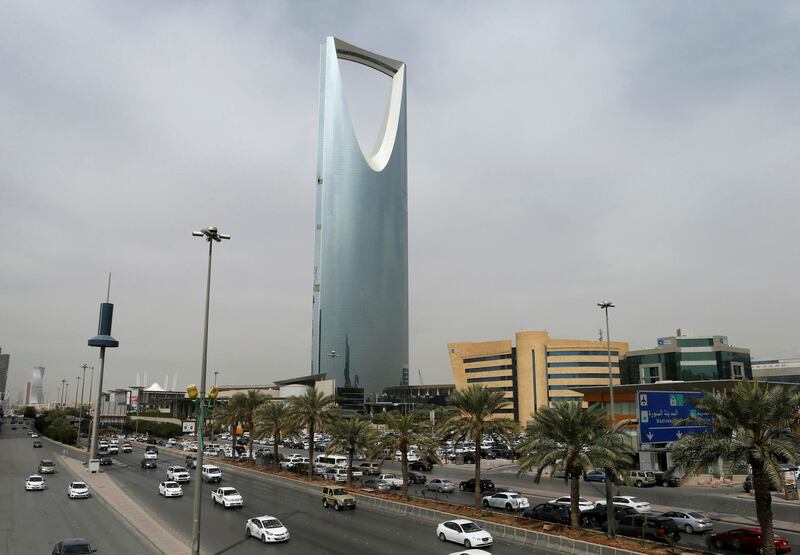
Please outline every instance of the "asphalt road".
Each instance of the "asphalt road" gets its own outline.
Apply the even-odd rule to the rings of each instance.
[[[236,487],[243,495],[245,506],[241,509],[226,509],[211,503],[211,492],[215,485],[204,484],[201,546],[204,552],[216,554],[263,554],[266,547],[254,538],[245,538],[244,531],[246,520],[251,517],[268,514],[278,518],[286,525],[292,536],[291,541],[270,547],[285,554],[350,555],[357,553],[444,555],[458,551],[459,546],[451,543],[443,544],[435,537],[435,525],[408,518],[367,509],[339,512],[323,508],[319,496],[275,485],[252,476],[224,471],[222,485]],[[105,468],[132,498],[157,517],[178,536],[188,540],[191,534],[193,493],[196,473],[191,470],[192,480],[185,488],[183,498],[164,498],[158,495],[158,483],[166,479],[167,466],[184,463],[184,457],[170,454],[161,448],[157,470],[145,470],[139,467],[144,448],[135,445],[133,453],[116,455],[114,465]],[[494,555],[545,553],[508,542],[498,541],[492,549]]]
[[[24,485],[26,477],[37,472],[39,459],[54,457],[47,441],[43,441],[43,448],[32,448],[33,440],[27,436],[28,430],[18,426],[18,430],[11,430],[10,422],[7,418],[0,433],[0,489],[3,493],[3,501],[0,505],[0,553],[11,555],[49,554],[56,543],[64,538],[81,537],[88,539],[99,554],[132,555],[156,553],[138,533],[131,529],[97,497],[70,500],[66,495],[68,483],[79,478],[67,470],[58,468],[55,474],[45,476],[49,488],[43,491],[26,491]]]

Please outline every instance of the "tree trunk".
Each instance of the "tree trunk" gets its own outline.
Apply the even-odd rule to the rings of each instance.
[[[481,499],[482,495],[481,480],[481,458],[480,445],[482,437],[482,433],[477,436],[475,443],[476,443],[475,456],[475,493],[474,491],[475,506],[477,509],[481,509]]]
[[[773,515],[771,505],[771,483],[761,464],[752,464],[753,484],[757,518],[762,532],[763,546],[763,555],[775,555],[773,520]]]
[[[234,423],[232,426],[232,442],[231,446],[232,452],[232,458],[237,458],[237,453],[236,449],[237,445],[237,433],[238,423]]]
[[[402,480],[403,481],[402,488],[402,493],[403,499],[407,500],[409,499],[408,490],[408,475],[407,442],[401,442],[401,458]]]
[[[312,422],[309,426],[309,463],[308,476],[310,480],[314,480],[314,476],[313,457],[315,444],[314,443],[314,426]]]
[[[571,509],[570,518],[570,524],[573,529],[579,528],[580,524],[580,514],[581,516],[579,505],[579,478],[575,470],[568,471],[570,476],[570,505]]]
[[[353,450],[352,448],[348,450],[348,458],[347,481],[347,488],[350,489],[352,484],[352,476]]]
[[[249,463],[254,461],[253,455],[254,433],[254,425],[252,421],[248,421],[248,427],[249,435],[248,442],[248,461]]]
[[[273,470],[277,472],[278,466],[278,458],[279,454],[278,451],[280,439],[280,433],[276,430],[273,436],[273,440],[274,444],[273,449]]]

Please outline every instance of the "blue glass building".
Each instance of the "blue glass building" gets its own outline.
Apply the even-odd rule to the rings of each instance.
[[[336,387],[362,387],[367,395],[379,394],[385,387],[402,384],[404,369],[408,369],[408,247],[405,64],[367,51],[329,36],[321,48],[320,98],[316,208],[315,256],[313,294],[312,373],[324,372],[336,380]],[[365,155],[359,145],[345,98],[339,64],[341,60],[358,63],[385,74],[392,79],[390,99],[383,130],[373,153]]]

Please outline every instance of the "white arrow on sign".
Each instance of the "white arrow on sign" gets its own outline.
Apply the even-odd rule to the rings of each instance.
[[[648,439],[652,442],[653,437],[654,437],[652,432],[649,432],[647,435]]]
[[[676,434],[677,438],[680,439],[682,437],[683,433],[681,431],[677,431]]]

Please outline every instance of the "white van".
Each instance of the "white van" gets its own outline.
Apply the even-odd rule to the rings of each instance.
[[[315,465],[318,464],[323,466],[327,468],[336,467],[346,468],[348,460],[346,456],[342,455],[318,455],[315,459]]]
[[[202,464],[202,479],[207,482],[217,482],[217,483],[221,481],[222,475],[220,468],[214,465]]]

